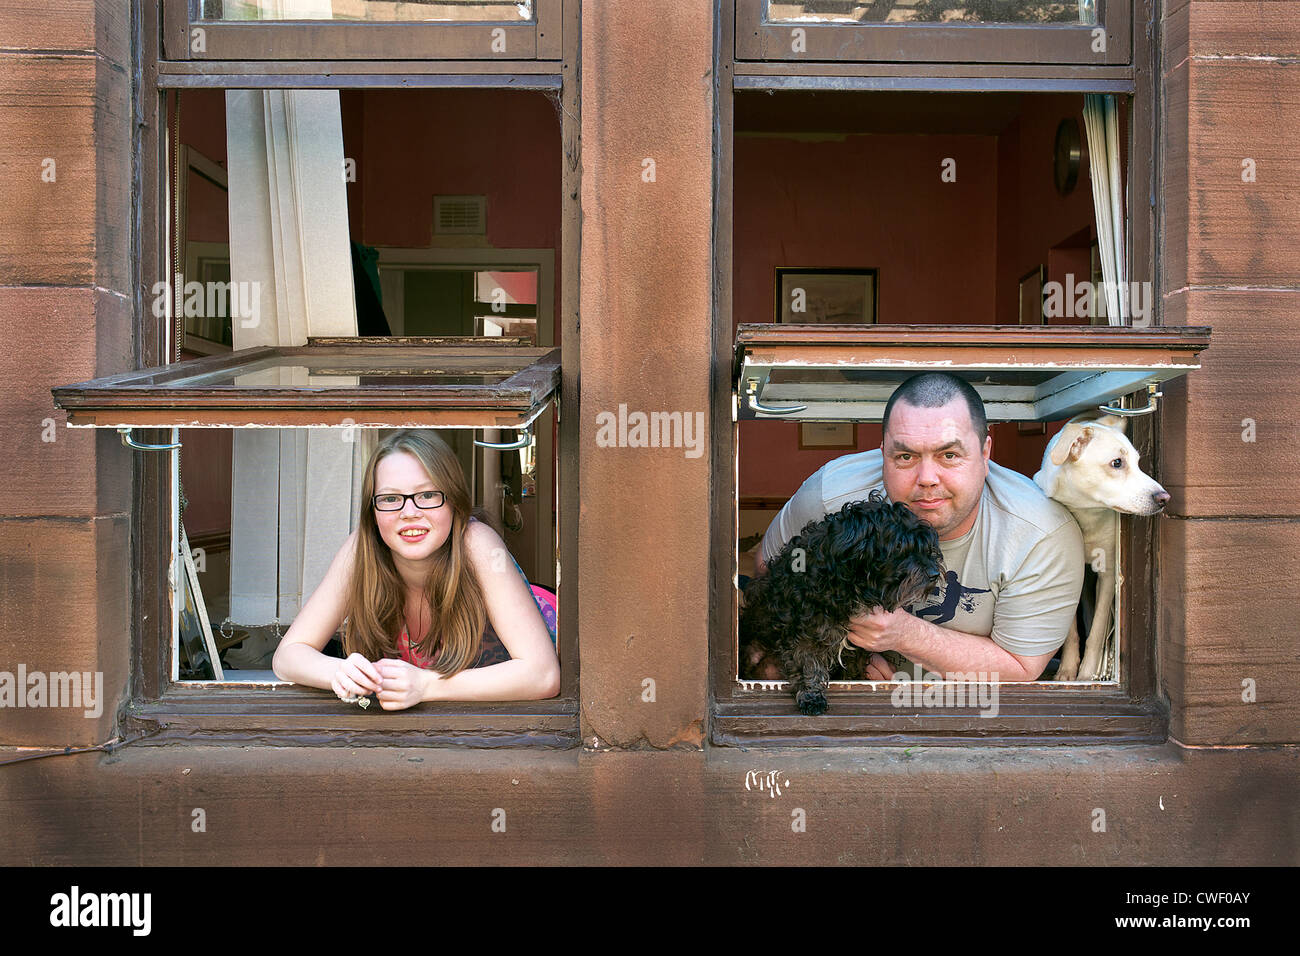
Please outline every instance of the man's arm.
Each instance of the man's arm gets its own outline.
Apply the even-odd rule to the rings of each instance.
[[[804,481],[796,493],[785,504],[770,524],[760,545],[756,559],[756,573],[760,575],[764,573],[768,564],[794,536],[800,532],[808,523],[822,519],[826,514],[822,492],[822,473],[820,469]]]
[[[1012,579],[1000,591],[994,611],[992,636],[984,637],[937,626],[900,610],[890,613],[878,611],[855,617],[848,636],[851,643],[872,651],[894,650],[935,673],[990,673],[990,680],[1028,681],[1037,679],[1065,639],[1082,591],[1084,563],[1082,534],[1072,519],[1035,544]],[[883,660],[873,662],[871,669],[885,673]]]
[[[988,681],[1033,681],[1040,675],[1054,654],[1054,650],[1034,655],[1015,654],[1002,648],[990,638],[954,630],[935,625],[899,609],[893,612],[877,610],[854,618],[847,638],[851,643],[871,651],[894,650],[920,665],[927,671],[945,675],[983,673]],[[883,680],[892,679],[892,670],[882,659],[874,655],[869,670],[873,676]]]

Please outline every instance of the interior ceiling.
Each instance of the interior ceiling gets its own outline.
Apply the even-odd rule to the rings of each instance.
[[[737,133],[919,134],[934,133],[996,135],[1010,125],[1022,109],[1022,100],[1031,96],[1076,101],[1082,110],[1083,95],[1002,93],[966,93],[822,91],[779,91],[774,93],[745,91],[735,93],[735,129]]]

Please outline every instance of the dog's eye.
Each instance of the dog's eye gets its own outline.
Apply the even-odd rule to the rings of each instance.
[[[1118,469],[1123,468],[1124,462],[1122,458],[1116,458],[1110,462],[1111,467]]]

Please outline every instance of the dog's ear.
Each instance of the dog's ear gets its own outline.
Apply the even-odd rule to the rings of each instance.
[[[1062,430],[1052,451],[1050,461],[1055,465],[1059,466],[1065,463],[1067,459],[1073,461],[1079,458],[1094,435],[1093,429],[1088,425],[1077,423],[1070,423]]]
[[[1126,433],[1127,421],[1127,417],[1108,414],[1097,420],[1097,424],[1114,428],[1122,433]]]

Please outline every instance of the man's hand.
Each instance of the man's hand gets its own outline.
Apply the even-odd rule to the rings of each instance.
[[[900,643],[906,643],[913,622],[918,620],[901,608],[889,613],[878,607],[851,619],[848,635],[849,642],[868,651],[900,650]],[[880,653],[870,653],[866,676],[870,680],[890,681],[894,679],[894,669]]]
[[[894,669],[882,655],[875,653],[870,653],[865,677],[869,680],[884,681],[888,682],[894,680]]]
[[[1052,656],[1052,651],[1038,656],[1017,655],[1002,648],[987,636],[974,635],[934,625],[903,610],[888,612],[875,608],[850,620],[848,642],[869,651],[895,651],[929,671],[940,674],[983,672],[993,681],[1029,681],[1037,679]],[[893,670],[882,656],[873,653],[868,668],[868,679],[893,680]]]
[[[899,643],[905,643],[911,627],[911,622],[917,620],[913,616],[900,608],[892,612],[887,612],[878,607],[851,619],[847,639],[853,644],[868,651],[903,650]]]

